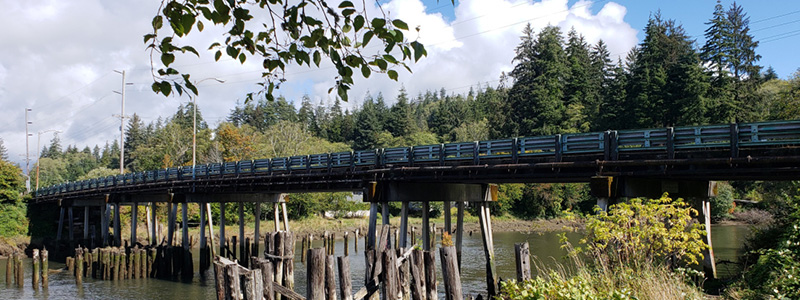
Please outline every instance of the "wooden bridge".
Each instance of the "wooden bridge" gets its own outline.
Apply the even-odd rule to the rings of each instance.
[[[800,120],[782,121],[576,133],[482,141],[365,150],[230,162],[147,171],[60,184],[36,190],[33,202],[44,205],[57,204],[61,206],[59,240],[66,208],[70,224],[73,219],[72,207],[84,206],[84,239],[88,238],[89,207],[100,207],[102,242],[108,244],[109,204],[114,206],[115,243],[119,246],[119,205],[131,205],[134,213],[140,204],[170,203],[170,245],[178,203],[183,205],[184,221],[187,203],[201,203],[201,225],[205,227],[207,203],[239,202],[239,218],[243,220],[241,202],[270,202],[275,206],[275,221],[287,224],[284,194],[297,192],[356,191],[365,193],[364,201],[371,203],[368,239],[374,248],[378,210],[382,209],[383,223],[388,225],[388,202],[402,202],[399,246],[406,247],[407,218],[409,202],[423,202],[423,249],[430,249],[427,208],[432,201],[445,202],[445,229],[452,232],[450,210],[451,203],[457,206],[456,246],[460,253],[463,211],[466,202],[478,207],[487,261],[487,277],[490,295],[498,288],[494,272],[490,214],[487,203],[496,199],[495,183],[557,182],[588,182],[601,207],[605,207],[610,199],[621,197],[658,197],[665,191],[676,197],[693,197],[702,199],[702,208],[708,225],[708,198],[715,195],[714,180],[800,180]],[[224,215],[219,239],[224,242]],[[205,245],[205,231],[201,229],[201,245]],[[136,243],[136,231],[131,231],[131,241]],[[73,226],[69,226],[69,238],[73,237]],[[132,228],[136,228],[136,218],[132,219]],[[187,235],[184,228],[183,237],[186,246]],[[241,242],[244,234],[240,227]]]

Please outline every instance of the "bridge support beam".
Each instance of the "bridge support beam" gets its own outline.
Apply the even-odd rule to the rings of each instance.
[[[101,226],[102,246],[104,247],[109,245],[109,217],[110,219],[109,212],[109,205],[106,201],[101,207]]]
[[[408,221],[409,201],[403,201],[401,205],[401,217],[399,233],[399,248],[408,248],[407,241]],[[412,241],[413,244],[416,241]]]
[[[168,222],[167,245],[169,246],[173,246],[173,241],[175,228],[177,209],[177,203],[170,203],[168,206]]]
[[[459,201],[457,204],[457,217],[456,240],[456,246],[458,265],[460,271],[461,265],[461,255],[463,236],[463,226],[464,210],[465,202]]]
[[[157,203],[152,201],[150,210],[148,212],[148,216],[146,216],[150,218],[150,225],[149,229],[150,237],[150,244],[153,245],[157,245],[158,241],[158,233],[157,229],[158,225],[156,215]]]
[[[73,207],[69,205],[68,210],[68,227],[69,225],[68,232],[69,236],[68,236],[71,247],[74,240],[74,222]]]
[[[713,248],[711,237],[711,206],[710,202],[708,198],[703,198],[700,202],[701,208],[700,212],[701,212],[704,223],[706,229],[706,233],[704,237],[704,242],[708,245],[707,249],[703,250],[704,259],[703,264],[703,268],[706,275],[711,278],[717,278],[717,273]]]
[[[182,227],[181,225],[182,231],[182,245],[184,249],[185,250],[189,250],[190,247],[188,231],[188,206],[186,202],[181,203],[182,219]]]
[[[122,245],[121,240],[122,240],[120,228],[120,206],[119,202],[118,202],[114,204],[114,215],[113,224],[114,230],[115,246],[119,247],[120,246]]]
[[[261,212],[261,203],[256,201],[255,205],[255,209],[254,213],[255,217],[254,232],[253,237],[254,235],[254,241],[253,239],[254,244],[252,252],[252,255],[257,257],[261,256],[259,254],[260,228]]]
[[[244,203],[239,201],[238,205],[238,209],[239,241],[239,253],[238,257],[243,266],[247,267],[249,259],[245,255],[246,251],[245,250],[245,244],[244,221]],[[236,245],[233,246],[236,247]]]
[[[225,251],[225,245],[226,241],[225,232],[225,217],[226,203],[221,201],[220,206],[220,214],[219,245],[219,251],[220,249],[219,255],[223,257],[228,257],[226,252]]]
[[[131,237],[130,235],[131,246],[135,245],[137,242],[137,229],[138,223],[137,225],[138,213],[138,203],[134,202],[131,206]]]
[[[56,239],[57,241],[61,241],[62,235],[63,225],[64,221],[65,207],[61,206],[63,207],[60,207],[59,219],[58,224],[57,235]]]
[[[84,241],[88,241],[89,237],[89,217],[90,211],[89,206],[85,206],[84,208],[83,235],[83,239]]]

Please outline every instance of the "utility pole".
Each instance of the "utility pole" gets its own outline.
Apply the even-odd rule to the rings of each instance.
[[[25,113],[25,118],[26,140],[26,170],[25,174],[27,179],[26,180],[26,188],[27,192],[30,192],[30,183],[29,166],[30,162],[29,151],[29,139],[32,135],[29,131],[29,127],[32,123],[29,119],[27,114],[33,110],[29,108],[26,108]]]
[[[126,85],[128,85],[125,80],[126,80],[126,70],[121,71],[114,71],[122,75],[122,87],[120,92],[121,96],[121,113],[119,116],[113,115],[120,118],[120,143],[119,141],[120,149],[120,158],[119,162],[120,168],[120,174],[124,174],[124,137],[125,133],[124,128],[124,121],[126,117],[125,112],[125,95]]]

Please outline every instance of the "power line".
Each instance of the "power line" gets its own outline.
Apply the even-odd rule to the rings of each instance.
[[[769,17],[755,21],[749,23],[751,24],[754,24],[770,20],[775,19],[786,16],[798,13],[800,13],[800,10],[796,10],[791,12],[775,16]]]

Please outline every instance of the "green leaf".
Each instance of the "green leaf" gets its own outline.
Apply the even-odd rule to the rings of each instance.
[[[408,25],[404,22],[402,20],[396,19],[392,21],[392,23],[396,28],[404,30],[408,30]]]
[[[185,80],[185,87],[192,91],[195,95],[198,95],[198,91],[196,87],[191,81],[187,80]],[[188,74],[185,75],[188,76]],[[187,78],[189,77],[184,77]]]
[[[314,62],[317,67],[319,67],[321,60],[321,55],[319,51],[318,50],[314,52],[313,57]]]
[[[161,29],[163,25],[163,17],[160,15],[158,15],[154,17],[152,21],[152,25],[155,30]]]
[[[380,18],[374,18],[371,22],[373,29],[376,29],[381,28],[385,26],[386,22],[384,19]]]
[[[388,77],[393,80],[397,81],[398,77],[398,73],[394,70],[389,70],[387,73]]]
[[[416,41],[412,42],[411,41],[411,45],[414,50],[414,56],[415,62],[419,60],[423,55],[427,56],[427,52],[422,44]]]
[[[159,83],[160,91],[163,95],[164,93],[164,96],[169,96],[171,92],[172,89],[170,83],[166,81],[162,81]]]
[[[363,16],[359,15],[354,18],[353,25],[356,31],[357,31],[364,27],[363,26],[365,22],[365,20]]]
[[[142,42],[146,43],[151,39],[155,38],[155,34],[145,34],[143,38],[145,40]]]
[[[362,65],[361,70],[362,74],[364,78],[369,78],[369,77],[371,74],[371,69],[365,64],[366,65]]]
[[[362,43],[364,48],[365,48],[373,36],[374,35],[373,31],[366,31],[363,36]]]
[[[220,60],[222,54],[221,51],[217,50],[219,51],[216,51],[215,56],[215,61],[219,61],[219,58]]]
[[[340,8],[354,7],[354,4],[350,1],[342,1],[338,7],[338,8],[342,9]]]
[[[188,34],[191,30],[196,20],[195,19],[194,15],[188,14],[186,14],[181,17],[181,22],[183,29],[183,35],[184,35]]]
[[[197,21],[197,25],[198,31],[201,31],[202,32],[204,28],[204,24],[200,21]]]
[[[398,62],[392,55],[389,55],[387,54],[382,56],[384,60],[385,60],[390,63],[395,64],[399,63]]]
[[[163,53],[161,56],[161,60],[164,65],[167,66],[174,62],[175,57],[173,54],[169,53]]]
[[[161,89],[160,88],[160,84],[157,82],[153,82],[151,85],[151,89],[156,93],[160,93]]]
[[[246,60],[246,55],[244,53],[240,53],[238,57],[240,62],[241,63],[243,64]]]
[[[342,100],[346,102],[348,100],[347,91],[347,87],[343,85],[339,85],[337,88],[337,92],[339,96]]]
[[[189,46],[187,45],[182,48],[183,51],[187,51],[193,53],[199,57],[199,53],[191,46]]]
[[[348,24],[346,24],[342,27],[342,31],[345,33],[350,32],[352,28],[352,26]]]
[[[374,62],[374,64],[378,66],[382,71],[387,69],[388,65],[386,61],[382,59],[376,59]]]
[[[183,92],[183,89],[180,84],[176,83],[174,83],[175,89],[177,93],[178,91],[179,96],[182,96]]]
[[[347,17],[355,13],[357,11],[354,9],[348,8],[343,10],[342,13],[343,16]]]

